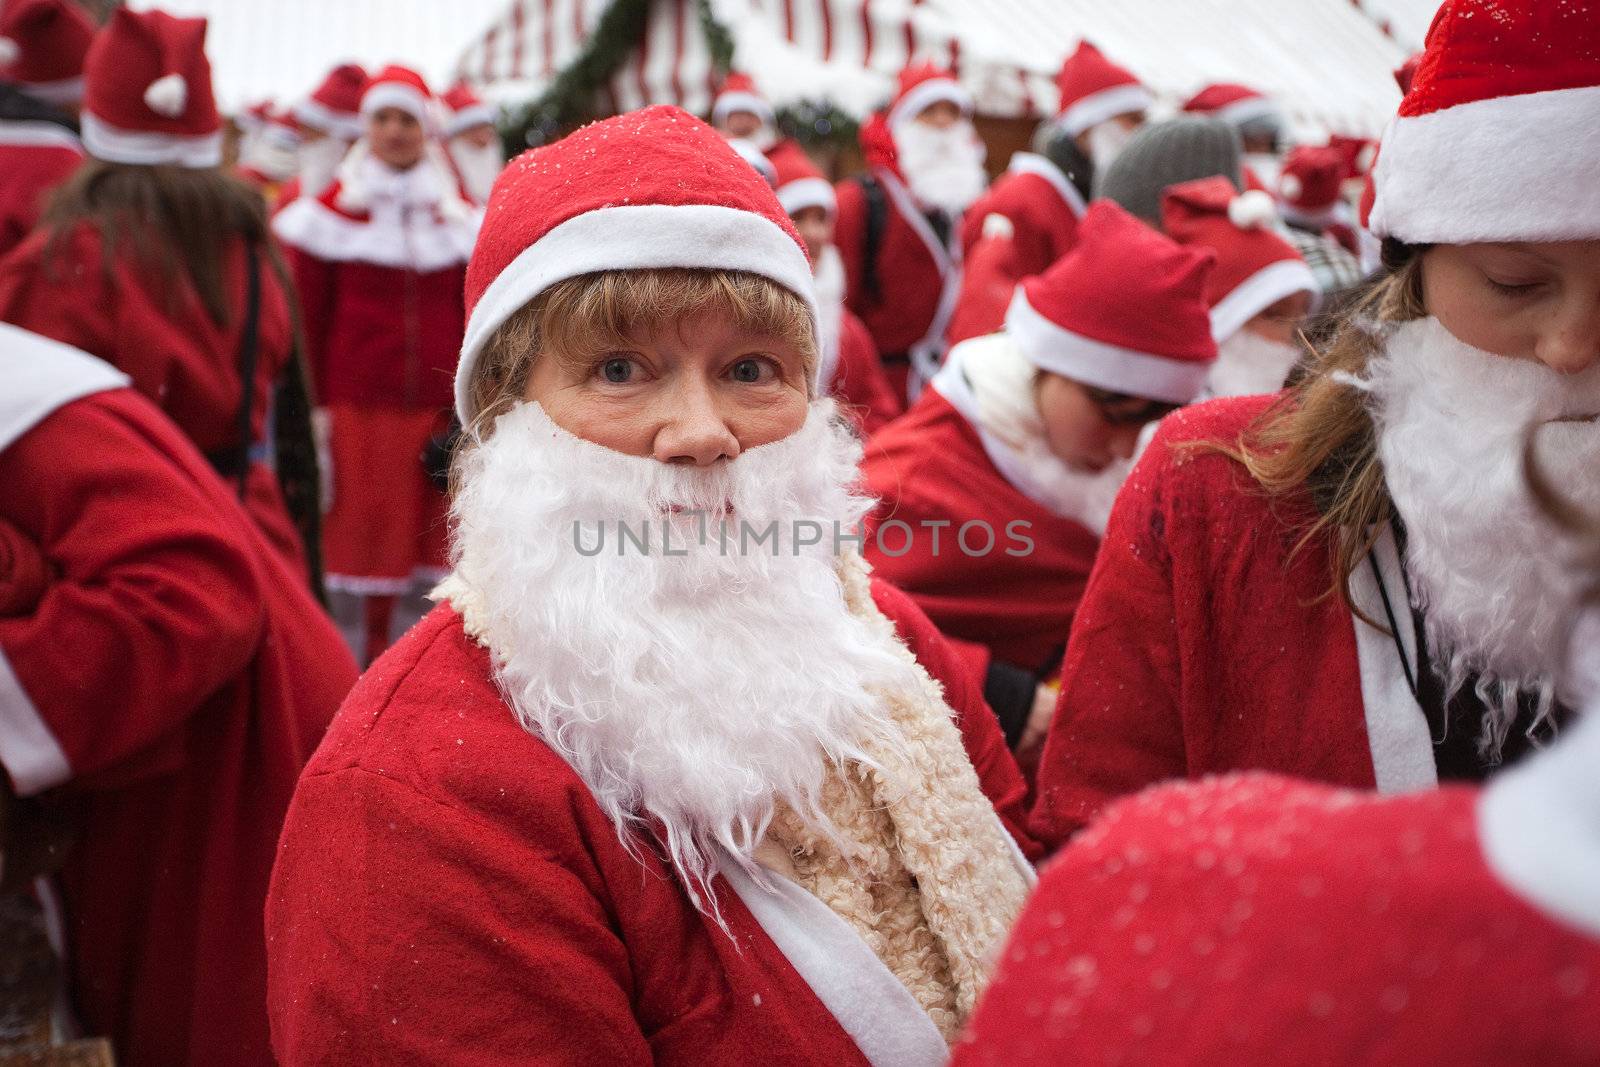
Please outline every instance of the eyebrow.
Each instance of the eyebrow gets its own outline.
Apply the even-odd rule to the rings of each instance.
[[[1495,242],[1491,246],[1515,253],[1525,255],[1549,266],[1558,266],[1556,261],[1534,250],[1523,242]]]

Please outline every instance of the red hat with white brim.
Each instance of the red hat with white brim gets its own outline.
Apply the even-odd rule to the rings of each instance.
[[[756,115],[764,124],[771,125],[776,121],[773,107],[758,90],[752,78],[745,74],[735,72],[729,74],[718,91],[713,103],[712,120],[714,124],[721,125],[729,115],[740,112],[746,112]]]
[[[203,168],[221,165],[223,144],[222,121],[213,96],[210,65],[204,50],[207,22],[202,18],[179,18],[157,10],[137,11],[118,7],[108,25],[97,34],[85,60],[85,97],[81,122],[83,147],[95,158],[115,163]]]
[[[84,91],[83,71],[86,57],[95,33],[95,27],[81,8],[68,0],[7,0],[0,8],[0,81],[14,84],[33,97],[51,104],[66,105],[82,100]]]
[[[898,76],[897,91],[887,113],[887,124],[892,131],[915,119],[932,105],[942,102],[952,103],[968,116],[972,114],[974,106],[971,95],[963,88],[950,71],[929,62],[906,67]]]
[[[1182,110],[1190,113],[1207,115],[1237,126],[1254,120],[1268,118],[1281,119],[1281,113],[1275,102],[1260,91],[1234,83],[1217,83],[1200,90],[1184,104]]]
[[[835,191],[832,185],[796,142],[788,141],[776,147],[768,154],[776,174],[776,190],[779,202],[791,217],[808,208],[822,208],[830,217],[835,213],[837,205]]]
[[[444,125],[444,135],[449,139],[476,127],[495,124],[496,112],[466,82],[458,82],[443,94],[442,99],[447,115]]]
[[[366,71],[357,64],[347,63],[334,67],[314,92],[295,106],[293,113],[297,122],[331,137],[352,142],[363,133],[360,111],[361,101],[369,80]]]
[[[430,130],[436,127],[435,100],[423,76],[408,67],[390,64],[373,76],[362,95],[359,110],[362,118],[366,119],[386,108],[395,108],[410,115]]]
[[[1076,50],[1064,63],[1057,77],[1059,96],[1058,115],[1054,122],[1070,136],[1076,136],[1119,115],[1146,111],[1154,102],[1153,94],[1131,72],[1107,59],[1097,47],[1088,41],[1082,41]]]

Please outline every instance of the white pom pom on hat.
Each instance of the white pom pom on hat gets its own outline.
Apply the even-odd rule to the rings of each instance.
[[[7,37],[0,37],[0,67],[8,67],[15,63],[21,56],[21,48],[15,41]]]
[[[171,118],[176,118],[182,115],[187,102],[188,90],[187,82],[181,74],[169,73],[155,80],[144,90],[143,99],[153,112]]]
[[[1244,229],[1260,228],[1271,224],[1277,217],[1276,207],[1270,195],[1260,190],[1249,190],[1234,198],[1228,206],[1228,217],[1235,226]]]

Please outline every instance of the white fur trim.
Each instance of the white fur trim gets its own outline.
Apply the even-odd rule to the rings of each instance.
[[[103,161],[139,165],[175,165],[196,169],[220,166],[222,160],[223,135],[220,129],[213,133],[201,135],[182,135],[124,130],[107,123],[86,110],[81,116],[82,144],[90,155]]]
[[[1364,622],[1352,611],[1351,617],[1355,632],[1364,716],[1377,791],[1386,794],[1411,792],[1436,787],[1438,779],[1429,725],[1409,686],[1393,636]],[[1392,532],[1385,528],[1373,549],[1382,567],[1383,579],[1399,624],[1408,659],[1415,667],[1418,650],[1415,629],[1400,570],[1401,565]],[[1370,564],[1362,564],[1350,577],[1350,592],[1353,603],[1374,620],[1386,622],[1384,606]]]
[[[1507,887],[1533,905],[1594,936],[1600,936],[1600,778],[1595,772],[1600,765],[1600,707],[1592,704],[1569,733],[1547,751],[1496,776],[1483,792],[1478,805],[1478,831],[1486,863]]]
[[[82,75],[49,82],[20,83],[20,88],[29,95],[44,102],[57,105],[71,105],[80,102],[84,98],[85,84]]]
[[[1019,286],[1006,313],[1005,329],[1035,366],[1087,385],[1167,403],[1182,404],[1192,402],[1204,386],[1213,361],[1179,361],[1103,342],[1066,330],[1038,312],[1027,299],[1025,291]]]
[[[182,115],[188,99],[188,87],[186,81],[181,74],[171,73],[158,78],[147,86],[142,99],[152,111],[169,118],[176,118]]]
[[[372,86],[363,94],[360,105],[360,115],[367,119],[383,108],[394,107],[411,115],[426,126],[431,122],[430,100],[413,86],[398,82],[382,82]]]
[[[1315,276],[1303,259],[1296,258],[1275,262],[1252,275],[1236,287],[1211,309],[1212,335],[1219,344],[1236,334],[1246,323],[1278,301],[1294,293],[1303,291],[1315,296],[1319,291]]]
[[[272,221],[273,232],[285,243],[329,262],[362,262],[388,267],[428,272],[455,266],[468,261],[476,236],[476,227],[471,221],[430,220],[401,231],[367,221],[354,220],[333,210],[316,197],[299,197],[282,210]]]
[[[1210,116],[1237,126],[1257,119],[1272,118],[1282,119],[1281,109],[1268,97],[1256,96],[1239,100],[1210,112]]]
[[[913,120],[931,105],[940,102],[950,102],[959,107],[965,115],[969,116],[973,113],[974,104],[970,93],[951,77],[938,77],[922,82],[908,92],[889,112],[888,123],[892,131]]]
[[[749,271],[766,277],[801,297],[810,309],[814,327],[819,318],[811,267],[802,248],[778,224],[753,212],[717,205],[636,205],[603,207],[569,218],[524,250],[486,287],[468,319],[455,382],[456,409],[464,424],[472,421],[469,386],[479,353],[492,334],[522,307],[556,282],[592,272],[636,269],[697,268]]]
[[[478,103],[450,113],[444,125],[444,133],[447,138],[452,138],[472,128],[483,125],[494,125],[497,116],[494,108],[486,103]]]
[[[1013,154],[1007,168],[1008,172],[1031,174],[1045,180],[1059,196],[1075,217],[1081,218],[1087,210],[1087,205],[1082,195],[1062,171],[1046,157],[1033,153],[1020,151]]]
[[[776,191],[780,203],[788,214],[792,216],[802,210],[812,207],[822,207],[830,217],[836,212],[836,195],[832,184],[822,177],[808,177],[794,180],[778,187]]]
[[[1415,117],[1395,117],[1386,130],[1373,175],[1376,193],[1369,228],[1378,237],[1391,236],[1408,243],[1468,243],[1510,241],[1551,241],[1600,238],[1600,85],[1581,88],[1494,98]]]
[[[293,111],[295,118],[305,125],[331,136],[350,141],[358,139],[363,133],[363,123],[359,114],[336,112],[312,98],[308,98],[295,105]]]
[[[51,122],[40,121],[20,122],[0,121],[0,145],[20,147],[35,147],[58,148],[74,151],[81,155],[83,151],[82,142],[69,129]]]
[[[39,422],[64,405],[90,394],[125,387],[130,383],[128,377],[108,364],[77,349],[8,324],[0,323],[0,377],[6,384],[0,391],[0,451],[9,446]]]
[[[716,97],[712,111],[712,125],[719,125],[731,114],[737,112],[747,112],[757,115],[766,125],[772,125],[775,121],[774,111],[769,102],[755,93],[743,92],[724,92]]]
[[[19,797],[30,797],[69,780],[73,775],[64,752],[38,710],[22,686],[4,653],[0,649],[0,760],[11,780]]]
[[[771,892],[759,886],[736,863],[725,861],[718,865],[722,874],[775,945],[804,980],[873,1067],[935,1067],[946,1062],[950,1050],[933,1022],[909,991],[847,923],[815,897],[782,875],[770,874]]]
[[[1070,136],[1075,137],[1097,125],[1123,114],[1147,111],[1154,103],[1154,95],[1141,84],[1131,83],[1107,88],[1081,98],[1061,112],[1054,121]]]
[[[0,67],[9,66],[15,63],[21,54],[21,49],[16,41],[8,37],[0,36]]]

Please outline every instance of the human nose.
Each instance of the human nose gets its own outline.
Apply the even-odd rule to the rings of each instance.
[[[698,380],[684,385],[663,398],[669,407],[656,432],[652,454],[660,462],[708,466],[720,460],[736,458],[742,449],[721,408],[715,391],[710,383]]]
[[[1587,370],[1600,361],[1600,293],[1596,293],[1589,299],[1557,316],[1552,328],[1541,337],[1536,347],[1536,355],[1539,361],[1560,373],[1575,374]]]

